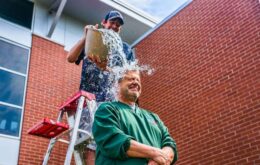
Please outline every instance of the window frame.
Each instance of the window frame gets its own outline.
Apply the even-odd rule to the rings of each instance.
[[[23,99],[22,106],[17,105],[4,102],[0,101],[0,104],[11,107],[20,109],[21,111],[21,116],[20,121],[19,132],[18,136],[15,136],[3,134],[0,133],[0,136],[6,138],[14,139],[19,140],[21,139],[22,130],[24,114],[25,105],[26,97],[27,86],[28,80],[28,76],[30,63],[31,51],[30,47],[27,47],[18,43],[12,41],[4,38],[2,37],[0,37],[0,41],[1,40],[8,43],[8,44],[12,44],[12,45],[20,47],[25,49],[28,50],[28,54],[27,65],[26,74],[22,73],[9,69],[5,68],[0,66],[0,69],[9,72],[11,74],[15,74],[21,76],[23,76],[25,79],[23,95]]]

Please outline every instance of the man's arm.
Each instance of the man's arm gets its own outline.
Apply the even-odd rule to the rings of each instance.
[[[85,43],[85,37],[86,36],[82,37],[83,38],[79,40],[71,49],[68,53],[67,56],[67,61],[71,63],[75,62],[75,60],[76,62],[81,52],[84,47]]]
[[[115,108],[112,104],[107,102],[100,105],[95,114],[95,118],[93,124],[92,130],[95,141],[102,154],[107,157],[115,159],[124,160],[128,158],[127,151],[131,145],[130,141],[134,138],[130,136],[125,134],[124,133],[120,128],[120,123],[119,119],[120,119],[119,115]]]
[[[108,157],[123,160],[129,157],[137,157],[141,158],[152,159],[157,162],[164,165],[168,158],[166,153],[161,149],[150,146],[137,142],[134,138],[130,136],[125,134],[120,128],[120,121],[119,123],[120,118],[118,113],[114,106],[110,103],[102,103],[99,107],[95,114],[95,118],[92,129],[95,141],[97,145],[100,149],[101,153]]]
[[[165,147],[163,147],[162,150],[167,156],[168,159],[167,160],[166,164],[169,165],[173,162],[174,156],[174,152],[172,148],[167,146]],[[151,159],[150,161],[149,159],[148,165],[158,165],[160,164],[155,161]]]
[[[88,25],[84,27],[84,32],[83,36],[71,49],[68,53],[67,56],[67,60],[68,62],[72,63],[78,60],[78,58],[83,49],[85,45],[85,43],[88,27],[91,25]],[[97,24],[93,27],[97,29],[98,28],[98,24]]]
[[[175,140],[171,137],[167,127],[166,127],[162,121],[159,117],[158,115],[154,114],[155,119],[158,123],[159,128],[160,128],[162,135],[162,141],[161,146],[162,144],[162,150],[168,155],[168,159],[171,160],[170,163],[170,164],[174,164],[178,159],[178,155],[177,148]]]
[[[131,140],[130,142],[130,146],[128,150],[127,151],[127,155],[130,157],[144,158],[151,159],[158,163],[159,164],[166,164],[169,159],[168,158],[168,154],[161,149],[157,148],[147,145],[140,143],[134,140]]]

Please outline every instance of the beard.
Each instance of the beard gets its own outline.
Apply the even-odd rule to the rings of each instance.
[[[140,93],[138,92],[132,92],[128,89],[125,89],[123,92],[123,97],[124,95],[126,99],[129,100],[133,101],[134,102],[137,100],[140,95]]]

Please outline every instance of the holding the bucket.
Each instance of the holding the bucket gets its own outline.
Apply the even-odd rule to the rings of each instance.
[[[97,26],[87,26],[87,33],[85,41],[85,53],[88,58],[97,65],[100,69],[105,70],[107,66],[108,56],[107,58],[108,53],[108,49],[106,45],[105,45],[103,41],[101,32],[97,29]]]
[[[121,66],[120,62],[121,60],[114,60],[122,57],[121,56],[117,56],[116,53],[109,55],[109,51],[100,44],[102,37],[98,37],[97,36],[98,40],[92,40],[91,37],[97,38],[94,35],[89,35],[93,29],[93,31],[99,28],[97,24],[90,30],[88,25],[84,29],[84,34],[80,40],[72,47],[67,56],[67,61],[79,65],[81,61],[83,61],[80,88],[80,90],[84,90],[91,93],[95,94],[97,103],[102,102],[109,101],[113,100],[113,95],[109,92],[112,84],[109,78],[110,73],[107,68],[108,67],[116,65]],[[103,29],[109,29],[118,34],[119,33],[124,22],[123,16],[117,11],[110,11],[101,22]],[[135,58],[130,47],[126,43],[122,42],[123,52],[123,59],[126,59],[126,62],[130,62],[135,60]],[[113,45],[108,45],[112,50],[116,52],[117,47],[113,47]],[[86,112],[83,111],[82,118],[87,118]],[[87,147],[91,149],[91,150],[95,150],[95,146],[93,145]],[[88,154],[92,153],[94,157],[94,151],[92,152],[88,152]],[[94,164],[94,162],[89,162],[88,160],[88,164]],[[90,49],[95,48],[93,52],[88,50],[92,50]],[[85,40],[88,36],[90,39]],[[109,38],[109,35],[104,36]],[[97,45],[93,47],[91,45]],[[102,53],[107,51],[108,53]],[[85,51],[85,46],[86,48],[86,54]]]
[[[108,68],[113,68],[111,67],[119,66],[123,67],[127,62],[128,64],[125,53],[123,50],[123,45],[124,45],[118,33],[110,29],[106,29],[104,28],[98,29],[94,26],[87,26],[88,33],[87,33],[85,41],[85,53],[88,58],[97,65],[100,69],[104,70],[108,70]]]

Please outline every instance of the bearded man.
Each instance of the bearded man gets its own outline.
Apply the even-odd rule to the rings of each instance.
[[[167,128],[156,114],[141,108],[136,105],[136,101],[139,97],[141,93],[141,83],[140,72],[135,70],[131,70],[125,72],[125,73],[118,83],[118,101],[112,102],[106,102],[100,105],[95,115],[95,117],[92,131],[97,145],[95,165],[146,165],[144,164],[153,165],[167,165],[174,164],[177,160],[177,149],[175,141],[171,137]]]

